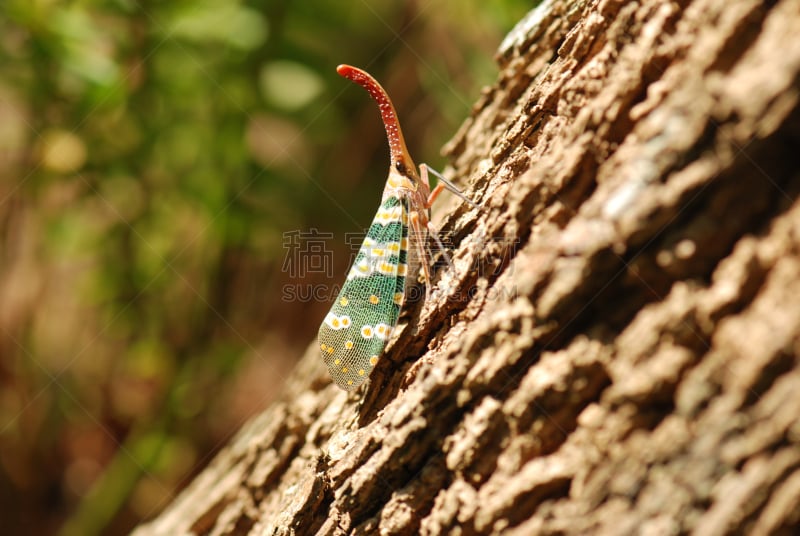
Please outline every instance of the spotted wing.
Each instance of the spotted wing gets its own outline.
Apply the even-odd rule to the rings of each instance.
[[[371,225],[338,296],[320,328],[318,338],[320,351],[334,381],[341,388],[350,391],[359,386],[367,377],[378,361],[398,319],[402,304],[407,270],[409,212],[407,198],[389,197],[384,200]]]

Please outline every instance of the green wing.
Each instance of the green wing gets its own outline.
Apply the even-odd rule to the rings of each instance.
[[[335,383],[344,390],[353,390],[365,380],[378,361],[397,321],[403,301],[403,294],[407,269],[408,241],[408,200],[389,196],[383,202],[372,223],[336,300],[321,326],[318,337],[321,354]]]

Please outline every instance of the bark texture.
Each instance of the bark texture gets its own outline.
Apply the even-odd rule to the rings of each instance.
[[[136,530],[136,535],[193,534],[790,534],[800,530],[800,217],[800,2],[740,0],[624,1],[553,0],[542,3],[513,30],[497,54],[501,72],[448,147],[455,178],[470,184],[469,194],[487,206],[483,213],[455,202],[441,226],[455,237],[454,272],[442,274],[457,292],[407,306],[392,343],[367,386],[350,395],[332,386],[314,343],[299,366],[282,399],[253,421],[158,518]]]

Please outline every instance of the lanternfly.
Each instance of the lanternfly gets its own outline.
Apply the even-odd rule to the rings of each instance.
[[[422,163],[419,176],[407,150],[394,107],[385,90],[367,72],[348,65],[341,65],[336,69],[340,75],[362,86],[378,104],[388,138],[391,160],[389,172],[380,207],[371,224],[339,295],[320,327],[318,337],[320,352],[335,383],[344,390],[353,390],[365,380],[378,361],[397,321],[404,299],[404,292],[408,268],[409,244],[409,228],[426,276],[426,294],[430,296],[430,261],[427,249],[422,238],[428,230],[443,252],[443,247],[429,221],[428,209],[445,186],[469,202],[454,185],[432,170],[440,181],[431,192],[428,179],[429,169]]]

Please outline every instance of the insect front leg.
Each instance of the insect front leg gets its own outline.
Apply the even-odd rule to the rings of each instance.
[[[447,189],[455,195],[475,208],[483,208],[482,205],[473,201],[466,196],[461,189],[447,179],[440,173],[424,164],[420,164],[420,176],[422,183],[427,187],[428,193],[427,206],[430,207],[443,189]],[[429,172],[438,178],[437,186],[431,192],[429,184]]]
[[[426,202],[425,204],[426,208],[430,208],[440,194],[446,187],[445,182],[440,180],[432,191],[430,188],[429,177],[429,167],[424,163],[419,166],[420,172],[420,178],[423,185],[427,187],[428,192]]]

